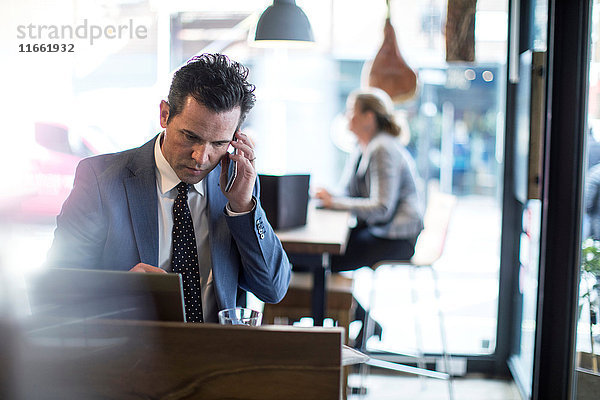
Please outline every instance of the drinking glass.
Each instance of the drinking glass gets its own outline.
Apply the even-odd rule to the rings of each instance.
[[[220,324],[229,325],[236,325],[259,326],[261,325],[262,317],[262,313],[248,308],[236,307],[238,308],[232,308],[221,310],[218,314]]]

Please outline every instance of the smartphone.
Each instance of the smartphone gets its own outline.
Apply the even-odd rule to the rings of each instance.
[[[229,159],[228,161],[227,182],[225,189],[225,192],[229,192],[234,182],[237,175],[237,162],[233,160]],[[237,150],[233,147],[233,154],[237,154]],[[237,140],[234,136],[233,140]]]

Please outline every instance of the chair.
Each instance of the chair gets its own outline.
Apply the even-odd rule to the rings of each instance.
[[[452,376],[450,368],[450,356],[447,351],[444,318],[440,303],[440,296],[437,275],[433,265],[442,255],[452,211],[456,202],[456,196],[439,192],[436,188],[430,188],[428,195],[428,200],[424,218],[424,228],[418,237],[415,247],[415,252],[410,261],[384,260],[378,262],[372,266],[373,271],[373,282],[371,286],[369,306],[366,311],[365,326],[363,340],[363,352],[368,352],[366,348],[368,338],[372,336],[373,332],[370,315],[375,299],[375,281],[378,268],[384,265],[410,268],[412,305],[415,306],[417,301],[417,294],[414,282],[414,270],[428,268],[431,272],[438,309],[442,347],[442,354],[446,373],[439,372],[426,369],[420,338],[420,329],[418,318],[415,318],[415,329],[417,341],[417,367],[381,360],[373,357],[365,364],[371,366],[440,379],[448,380],[448,391],[450,400],[453,400],[453,393]],[[361,376],[365,374],[366,368],[362,367]]]

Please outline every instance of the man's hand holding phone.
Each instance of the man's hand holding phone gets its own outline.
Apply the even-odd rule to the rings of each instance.
[[[221,161],[221,167],[220,184],[224,194],[229,201],[229,205],[232,211],[237,212],[244,212],[251,211],[254,206],[252,199],[252,195],[256,178],[256,171],[254,166],[255,154],[253,141],[246,135],[238,131],[234,135],[233,139],[230,143],[233,149],[232,153],[227,152]]]

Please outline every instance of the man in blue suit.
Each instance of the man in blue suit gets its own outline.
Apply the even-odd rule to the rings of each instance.
[[[255,156],[253,142],[239,128],[255,101],[254,86],[247,82],[248,69],[220,54],[205,54],[191,60],[174,75],[168,98],[160,103],[160,121],[163,131],[149,142],[138,148],[118,153],[98,156],[82,160],[77,169],[74,186],[58,217],[53,244],[48,254],[47,265],[53,267],[104,269],[159,273],[172,272],[174,223],[173,205],[178,201],[178,185],[188,187],[187,198],[196,242],[199,295],[204,322],[216,322],[218,310],[237,306],[245,291],[251,291],[264,302],[279,302],[286,293],[290,277],[289,261],[260,204],[258,179],[254,164]],[[232,186],[226,191],[228,165],[233,161],[237,162],[237,175]],[[227,152],[230,145],[236,150],[234,155]],[[186,295],[186,313],[189,300]]]

